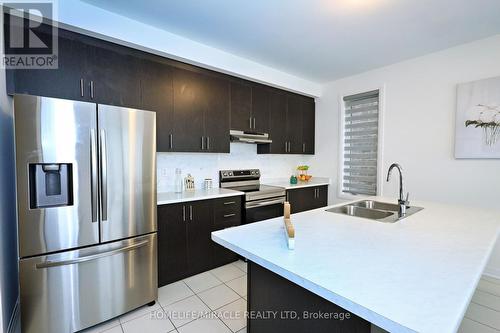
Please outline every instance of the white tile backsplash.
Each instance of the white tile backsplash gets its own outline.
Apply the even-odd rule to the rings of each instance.
[[[195,179],[195,184],[196,188],[202,188],[204,178],[213,178],[213,187],[218,187],[218,171],[225,169],[245,169],[256,168],[261,170],[262,180],[268,179],[287,178],[292,174],[296,172],[296,166],[303,164],[313,165],[314,156],[306,155],[257,155],[257,145],[253,144],[235,143],[231,143],[230,148],[231,154],[189,153],[157,153],[157,171],[158,192],[168,192],[173,191],[173,188],[176,168],[181,168],[183,179],[189,172]]]

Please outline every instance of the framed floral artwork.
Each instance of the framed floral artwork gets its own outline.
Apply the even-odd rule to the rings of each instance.
[[[496,77],[457,85],[457,94],[456,126],[455,145],[455,158],[500,158],[500,77]]]

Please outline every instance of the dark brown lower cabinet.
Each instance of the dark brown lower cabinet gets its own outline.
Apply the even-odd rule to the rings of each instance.
[[[187,259],[188,263],[187,268],[187,272],[190,276],[213,268],[212,257],[207,251],[212,245],[211,237],[212,225],[210,217],[212,208],[212,204],[211,201],[206,200],[204,201],[187,202],[185,206],[186,207],[187,235]]]
[[[242,222],[242,204],[241,197],[230,197],[219,199],[213,201],[214,205],[214,215],[213,231],[221,230],[227,228],[240,225]],[[212,242],[213,256],[213,263],[215,267],[221,266],[234,261],[238,258],[237,254],[214,242]]]
[[[360,333],[369,333],[372,325],[367,321],[294,283],[252,262],[248,262],[247,295],[248,313],[259,315],[247,317],[247,332],[252,333],[304,333],[308,332],[323,333],[339,332]],[[319,317],[320,314],[329,314],[329,317]]]
[[[291,206],[291,212],[294,213],[310,210],[322,207],[327,206],[328,202],[328,185],[322,185],[320,186],[316,186],[299,188],[287,190],[287,199]]]
[[[237,260],[237,255],[231,251],[217,244],[211,240],[211,232],[241,224],[241,197],[236,196],[226,198],[210,200],[203,200],[158,206],[158,283],[160,287],[179,280],[231,262]]]
[[[187,251],[187,228],[185,218],[185,205],[181,204],[159,205],[157,210],[158,228],[158,283],[160,287],[171,282],[179,280],[185,277],[188,270]]]

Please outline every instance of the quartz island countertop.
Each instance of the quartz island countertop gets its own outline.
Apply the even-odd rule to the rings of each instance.
[[[227,229],[212,233],[213,240],[250,260],[390,332],[455,332],[458,328],[500,232],[500,212],[466,207],[416,201],[411,204],[425,209],[393,224],[325,212],[331,206],[291,215],[295,229],[295,250],[288,250],[283,229],[283,218],[277,218]],[[394,203],[394,199],[376,197],[372,199]]]

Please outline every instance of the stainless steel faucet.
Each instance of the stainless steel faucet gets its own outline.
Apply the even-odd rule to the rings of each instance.
[[[405,199],[404,196],[404,190],[403,179],[402,168],[399,164],[395,163],[393,163],[389,168],[387,176],[387,182],[389,182],[392,170],[395,168],[398,169],[400,177],[399,199],[398,200],[399,208],[399,212],[400,216],[402,216],[406,215],[406,210],[409,206],[409,191],[407,194]]]

